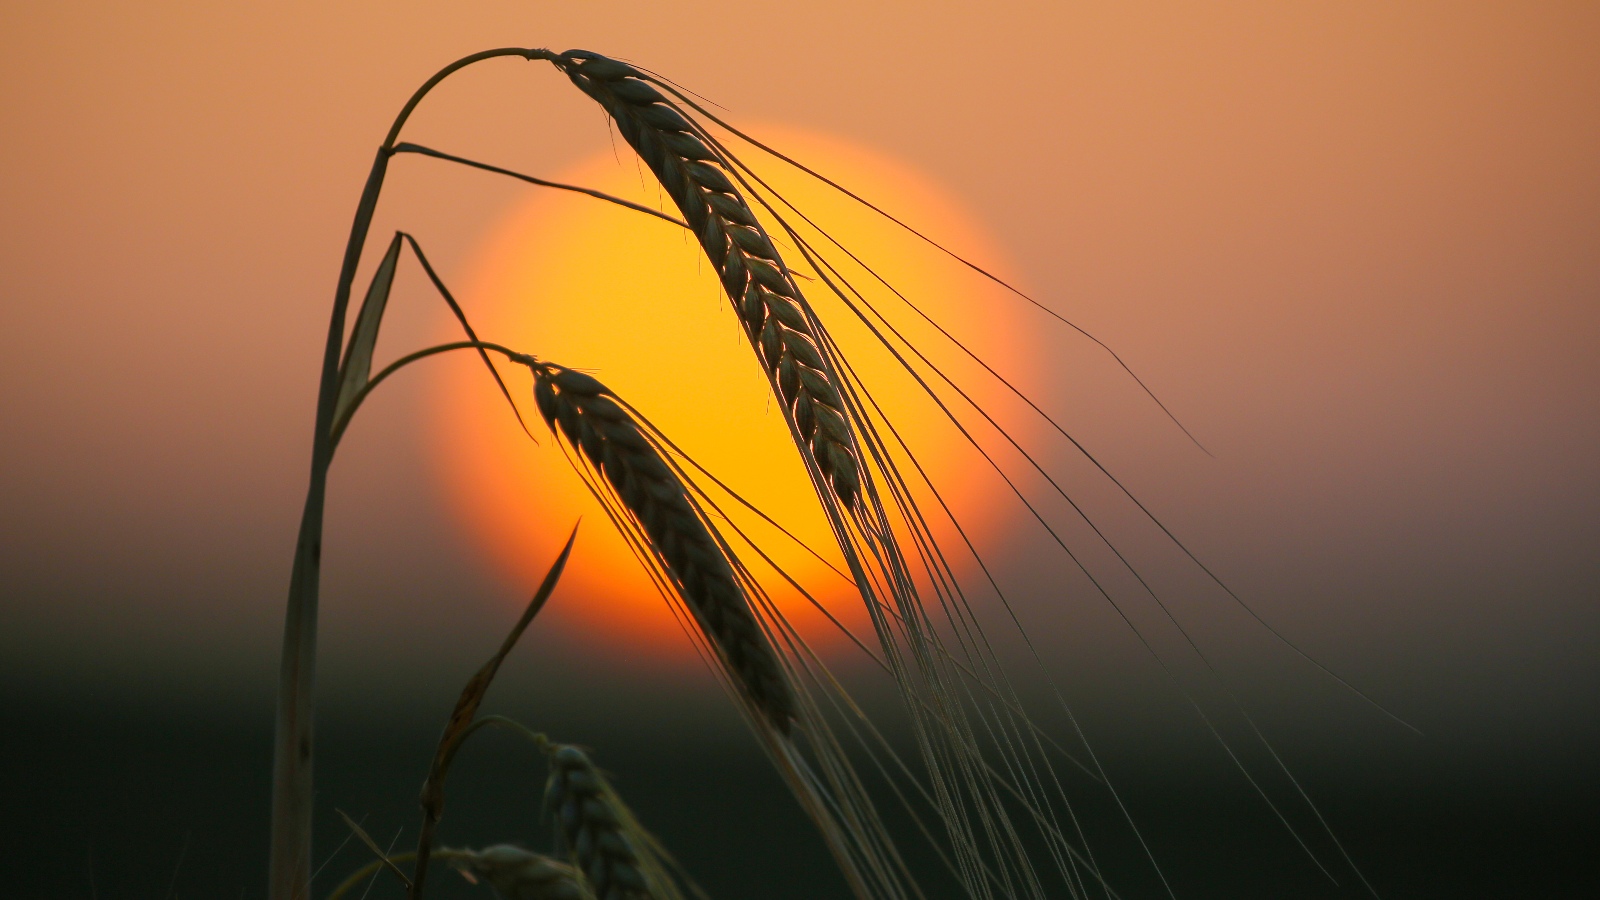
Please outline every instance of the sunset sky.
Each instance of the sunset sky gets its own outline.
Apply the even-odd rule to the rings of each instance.
[[[932,184],[962,217],[928,226],[987,254],[1042,301],[1113,347],[1211,452],[1201,453],[1093,343],[1019,305],[1007,313],[1044,349],[1038,392],[1050,409],[1213,569],[1288,637],[1426,733],[1420,744],[1271,641],[1200,579],[1175,600],[1252,697],[1320,764],[1364,790],[1429,771],[1531,773],[1519,799],[1598,791],[1588,756],[1600,750],[1600,88],[1600,8],[1586,3],[1096,4],[753,3],[171,4],[149,6],[64,2],[0,10],[0,297],[9,340],[0,361],[0,680],[16,709],[78,701],[138,707],[268,710],[330,298],[352,212],[375,148],[409,92],[448,60],[491,46],[581,47],[636,61],[716,101],[732,121],[800,130],[867,151]],[[438,386],[460,361],[402,375],[365,409],[333,468],[324,584],[323,687],[329,710],[403,719],[424,699],[428,729],[532,586],[497,561],[440,474]],[[406,132],[416,142],[550,178],[607,157],[613,145],[602,115],[549,65],[497,60],[454,78],[425,102]],[[1018,532],[996,547],[1077,700],[1103,715],[1111,745],[1137,745],[1145,725],[1118,722],[1118,707],[1165,709],[1161,683],[1105,610],[1063,606],[1037,537]],[[415,156],[392,165],[364,274],[394,228],[415,233],[446,280],[469,286],[505,223],[540,209],[532,187]],[[701,672],[654,665],[555,626],[531,633],[518,676],[551,705],[651,701],[641,722],[720,704]],[[380,361],[442,338],[451,322],[413,265],[401,278],[378,352]],[[1063,447],[1050,460],[1077,473]]]

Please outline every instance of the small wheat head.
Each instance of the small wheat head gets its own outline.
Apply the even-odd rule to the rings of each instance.
[[[545,796],[547,808],[554,816],[560,840],[574,866],[583,873],[598,900],[682,900],[681,892],[664,867],[671,860],[639,823],[582,749],[569,745],[553,745],[550,750],[551,769]]]
[[[572,865],[511,845],[494,845],[479,851],[461,851],[453,861],[456,867],[487,882],[499,896],[507,900],[598,900],[582,873]]]

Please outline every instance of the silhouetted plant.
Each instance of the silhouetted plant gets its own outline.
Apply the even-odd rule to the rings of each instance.
[[[310,480],[288,599],[276,734],[270,895],[273,900],[309,898],[315,665],[323,511],[329,467],[341,439],[366,396],[398,370],[427,357],[460,350],[476,351],[521,422],[520,374],[507,378],[495,358],[528,373],[537,410],[607,514],[684,616],[769,758],[819,830],[857,900],[922,896],[843,738],[874,764],[870,774],[890,788],[969,898],[1114,895],[1095,861],[1056,767],[1064,759],[1123,807],[1081,730],[1082,761],[1030,718],[930,522],[947,517],[1017,629],[1004,594],[898,430],[806,297],[800,282],[827,291],[876,338],[935,403],[958,437],[982,454],[1062,553],[1133,628],[1121,606],[962,421],[975,414],[1023,457],[1147,593],[1213,676],[1211,662],[1142,576],[1043,465],[883,314],[830,257],[841,252],[902,301],[912,302],[792,205],[729,147],[738,141],[819,179],[946,253],[952,253],[852,192],[727,124],[674,85],[640,68],[586,51],[504,48],[466,56],[429,79],[406,103],[380,147],[360,199],[335,294],[319,388]],[[392,156],[420,154],[586,195],[675,223],[691,231],[717,275],[782,413],[873,627],[877,648],[861,647],[895,682],[917,751],[915,764],[902,758],[784,618],[718,526],[735,527],[704,487],[710,481],[733,503],[744,503],[626,402],[591,376],[481,337],[411,235],[394,234],[349,329],[346,323],[356,273]],[[440,858],[511,899],[679,900],[687,881],[580,748],[554,744],[518,723],[478,711],[501,663],[554,590],[576,538],[576,530],[502,647],[465,686],[440,741],[422,793],[423,823],[416,852],[389,857],[350,823],[379,858],[335,890],[336,898],[385,867],[402,879],[413,900],[424,893],[431,858]],[[502,56],[550,63],[601,106],[674,204],[680,217],[580,186],[561,184],[399,140],[410,114],[435,85],[466,66]],[[563,860],[504,844],[477,851],[433,847],[451,763],[463,740],[491,725],[522,732],[549,757],[548,803]],[[407,246],[457,318],[466,339],[409,353],[374,375],[372,356],[402,253]],[[1196,566],[1200,562],[1052,417],[942,327],[939,332],[1064,437]],[[1289,822],[1191,693],[1178,689],[1287,827]],[[962,263],[1070,326],[1070,322],[970,262]],[[811,274],[801,279],[777,249],[790,247]],[[1136,628],[1140,640],[1169,675],[1168,664]],[[1254,740],[1272,748],[1245,713]]]

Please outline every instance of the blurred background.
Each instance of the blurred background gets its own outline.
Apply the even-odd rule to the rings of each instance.
[[[1047,386],[1053,409],[1188,545],[1284,633],[1423,732],[1406,733],[1201,590],[1179,602],[1384,897],[1588,896],[1596,887],[1600,730],[1600,103],[1600,9],[1585,3],[987,4],[982,11],[913,4],[97,4],[68,2],[0,9],[0,295],[8,338],[0,375],[0,708],[7,894],[30,897],[262,897],[275,662],[327,315],[350,218],[375,147],[410,91],[450,59],[495,45],[582,47],[635,60],[717,100],[732,116],[802,125],[902,160],[955,196],[1041,298],[1118,350],[1215,456],[1200,454],[1102,355],[1064,331],[1052,339],[1072,377]],[[383,842],[415,840],[415,792],[458,686],[497,642],[529,587],[499,573],[452,511],[429,455],[426,377],[400,381],[367,410],[334,469],[325,559],[317,849],[323,889],[364,861],[331,811],[344,808]],[[490,705],[594,750],[649,823],[714,897],[842,895],[842,883],[709,677],[690,666],[659,666],[535,627],[492,693]],[[1035,634],[1180,897],[1361,896],[1320,877],[1110,616]],[[507,61],[469,71],[436,92],[413,119],[411,139],[536,174],[552,174],[607,147],[604,120],[552,69]],[[441,272],[457,272],[526,189],[489,176],[407,158],[392,166],[380,225],[414,231]],[[508,737],[466,754],[441,838],[452,844],[544,840],[535,809],[543,769]],[[379,356],[430,341],[444,322],[417,283],[398,295]],[[1160,885],[1120,838],[1101,860],[1124,896],[1159,895]],[[1006,558],[1046,611],[1053,577],[1021,541]]]

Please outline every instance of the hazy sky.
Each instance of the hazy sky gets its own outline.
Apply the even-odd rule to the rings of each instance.
[[[1118,349],[1216,456],[1201,455],[1090,345],[1061,329],[1055,408],[1210,563],[1300,641],[1416,719],[1453,715],[1507,729],[1593,727],[1596,677],[1600,452],[1600,11],[1590,4],[986,4],[980,13],[918,3],[686,4],[317,4],[132,6],[62,2],[0,11],[0,289],[9,340],[0,362],[0,643],[5,677],[20,685],[67,681],[116,690],[267,690],[307,461],[317,364],[341,248],[372,151],[408,93],[445,61],[493,45],[583,47],[639,61],[717,100],[736,118],[787,121],[873,147],[941,182],[1005,248],[1037,295]],[[447,513],[424,457],[421,375],[375,403],[334,469],[326,592],[330,691],[361,691],[438,660],[478,655],[440,637],[492,634],[521,585],[502,583]],[[434,94],[413,121],[412,139],[534,173],[553,173],[607,145],[601,116],[548,66],[506,62],[475,69]],[[403,226],[422,237],[441,271],[458,271],[487,231],[529,188],[412,157],[394,165],[375,234]],[[435,333],[442,320],[418,282],[404,287],[380,352],[389,357]]]

